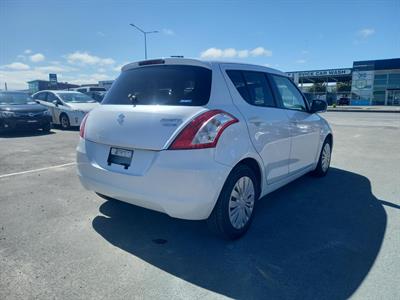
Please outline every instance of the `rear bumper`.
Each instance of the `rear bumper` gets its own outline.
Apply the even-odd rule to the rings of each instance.
[[[214,161],[214,149],[171,151],[135,151],[133,155],[142,158],[137,161],[133,160],[130,170],[123,170],[123,166],[110,166],[106,165],[107,155],[100,159],[97,154],[92,153],[97,144],[100,149],[107,146],[80,139],[77,149],[77,171],[82,185],[86,188],[109,197],[139,206],[165,213],[172,217],[193,220],[199,220],[208,218],[213,209],[223,185],[229,173],[231,168]]]
[[[8,118],[1,118],[0,121],[0,130],[6,130],[27,129],[38,129],[43,127],[51,123],[51,116],[42,116],[44,117],[36,118],[20,118],[16,117]]]

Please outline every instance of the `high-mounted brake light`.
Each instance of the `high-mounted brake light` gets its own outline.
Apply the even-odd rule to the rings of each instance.
[[[138,65],[141,66],[149,65],[160,64],[164,64],[165,62],[165,60],[161,59],[154,59],[152,60],[147,60],[138,62]]]
[[[88,112],[84,117],[81,123],[80,127],[80,131],[79,133],[81,138],[84,138],[85,136],[85,127],[87,118],[89,114]]]
[[[177,136],[169,148],[171,150],[196,149],[211,148],[216,147],[219,138],[225,129],[232,124],[239,122],[235,117],[228,113],[221,110],[210,110],[200,115],[190,122]]]

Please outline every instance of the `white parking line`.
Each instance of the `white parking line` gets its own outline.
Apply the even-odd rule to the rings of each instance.
[[[0,175],[0,179],[2,178],[25,174],[37,172],[44,171],[52,169],[60,168],[69,166],[76,165],[76,162],[73,162],[69,163],[58,165],[42,168],[31,170],[24,171],[20,172],[11,173],[2,175]]]

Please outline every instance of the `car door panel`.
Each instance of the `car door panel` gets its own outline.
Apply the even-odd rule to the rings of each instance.
[[[287,176],[290,153],[290,140],[289,125],[287,121],[287,117],[284,111],[276,108],[247,108],[247,118],[248,128],[253,145],[262,158],[263,160],[268,184],[273,183]]]
[[[315,162],[316,152],[318,150],[320,133],[319,118],[314,114],[308,114],[310,113],[291,110],[286,110],[290,124],[290,132],[292,140],[291,161],[289,165],[289,172],[292,173],[303,169],[311,165]]]
[[[290,150],[290,138],[288,118],[284,110],[276,107],[268,107],[260,105],[249,104],[245,99],[255,97],[255,104],[258,101],[256,96],[260,92],[258,86],[254,88],[252,92],[248,92],[250,87],[243,75],[243,81],[245,86],[240,84],[240,79],[238,74],[235,75],[231,72],[235,72],[234,67],[227,64],[221,66],[222,71],[229,88],[234,105],[239,109],[246,121],[248,131],[252,144],[263,160],[267,184],[273,183],[287,176],[289,169],[288,169]],[[242,72],[247,72],[246,70],[241,68]],[[230,79],[235,76],[238,78]]]
[[[56,119],[54,117],[54,110],[55,106],[50,99],[51,99],[51,93],[47,92],[42,92],[35,95],[35,100],[36,100],[42,105],[47,107],[52,116],[52,123],[57,123]]]
[[[53,102],[55,100],[59,100],[57,96],[50,92],[49,91],[47,99],[50,106],[51,104],[51,111],[54,123],[59,124],[60,122],[60,117],[59,119],[60,111],[60,103],[57,107]]]
[[[318,150],[320,133],[321,131],[319,119],[317,115],[309,113],[307,104],[301,93],[290,79],[286,77],[277,75],[271,75],[270,77],[276,94],[278,95],[279,100],[287,115],[289,121],[289,125],[291,140],[291,145],[289,169],[290,174],[300,171],[314,164],[317,150]]]

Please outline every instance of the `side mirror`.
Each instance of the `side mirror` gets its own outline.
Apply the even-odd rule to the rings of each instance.
[[[325,101],[321,100],[313,100],[311,104],[310,111],[310,113],[325,112],[327,109],[327,103]]]
[[[57,108],[59,104],[59,101],[57,100],[53,100],[52,102]]]

